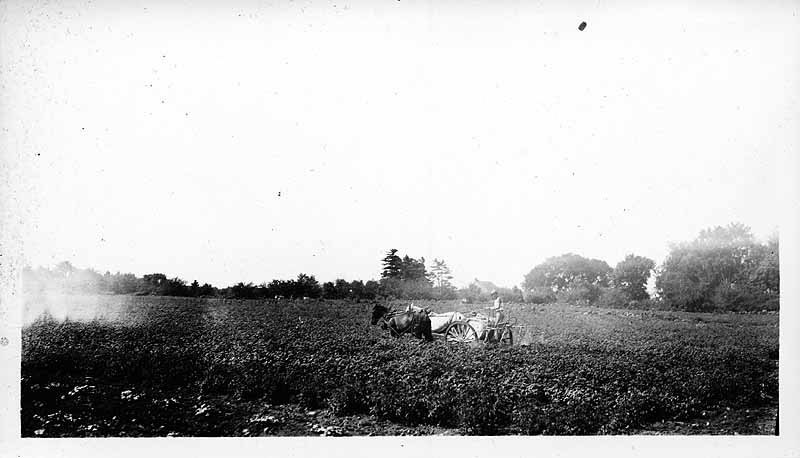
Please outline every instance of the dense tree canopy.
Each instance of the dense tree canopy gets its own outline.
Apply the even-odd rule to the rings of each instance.
[[[390,249],[382,260],[382,267],[380,286],[380,296],[413,299],[429,299],[434,297],[433,285],[425,266],[425,258],[416,259],[406,255],[401,258],[398,254],[396,249]]]
[[[646,287],[652,271],[655,267],[655,262],[651,259],[645,257],[628,254],[624,260],[618,263],[613,272],[611,278],[611,285],[625,294],[629,300],[643,300],[649,298]]]
[[[727,226],[704,230],[691,242],[672,245],[668,257],[660,268],[656,281],[656,287],[660,297],[669,304],[685,310],[696,311],[720,309],[746,309],[768,304],[770,308],[777,307],[779,288],[778,242],[776,238],[763,245],[756,241],[749,227],[735,223]]]
[[[608,286],[612,270],[605,261],[594,259],[589,259],[576,254],[569,253],[560,256],[548,258],[542,263],[533,268],[525,277],[523,285],[527,291],[532,291],[538,288],[548,288],[555,292],[565,291],[578,285]]]
[[[426,281],[428,277],[425,265],[425,259],[421,258],[418,260],[405,255],[402,259],[401,268],[401,274],[400,278],[405,281]]]

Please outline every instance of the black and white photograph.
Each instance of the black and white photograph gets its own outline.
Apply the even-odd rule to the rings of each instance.
[[[619,441],[704,441],[706,454],[765,452],[798,457],[796,310],[798,185],[800,134],[800,3],[793,1],[456,1],[376,0],[196,1],[2,0],[0,4],[0,283],[3,442],[12,448],[43,451],[93,438],[189,443],[198,438],[234,438],[240,444],[337,444],[357,449],[344,456],[383,456],[405,444],[463,444],[456,455],[479,456],[495,441],[582,440],[587,453],[600,436]]]

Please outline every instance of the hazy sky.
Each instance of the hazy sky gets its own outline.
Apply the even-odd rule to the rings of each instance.
[[[541,2],[484,1],[420,2],[403,0],[350,2],[34,2],[13,1],[0,3],[0,118],[6,205],[19,211],[25,262],[47,266],[63,260],[105,271],[158,272],[222,286],[240,281],[261,282],[308,272],[321,280],[378,278],[382,254],[391,247],[414,257],[445,258],[460,286],[477,277],[511,287],[546,257],[573,252],[607,261],[612,267],[629,252],[664,261],[670,242],[692,239],[703,228],[740,220],[763,239],[779,227],[779,171],[797,163],[800,38],[797,2],[685,2]]]

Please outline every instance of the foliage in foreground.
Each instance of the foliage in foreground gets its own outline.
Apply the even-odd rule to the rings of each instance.
[[[40,320],[23,330],[22,375],[22,420],[24,436],[165,435],[169,431],[187,435],[237,435],[242,415],[236,408],[244,403],[298,403],[312,409],[327,407],[340,415],[365,413],[407,425],[425,424],[459,428],[465,434],[615,434],[662,419],[681,419],[713,406],[754,406],[772,402],[777,396],[777,377],[759,338],[746,339],[746,331],[721,335],[675,334],[667,321],[651,329],[628,328],[629,336],[613,338],[621,322],[608,327],[600,339],[578,328],[588,322],[597,326],[601,318],[585,317],[568,322],[560,332],[582,332],[585,337],[527,346],[464,348],[438,342],[427,344],[407,339],[393,340],[367,324],[365,304],[342,304],[336,308],[310,304],[239,302],[210,308],[204,301],[173,303],[163,299],[138,309],[131,325]],[[208,399],[221,399],[214,416],[208,416]]]

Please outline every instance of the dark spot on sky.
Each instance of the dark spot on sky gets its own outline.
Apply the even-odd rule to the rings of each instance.
[[[279,198],[281,196],[281,192],[278,192],[277,196],[278,195]]]
[[[578,27],[579,30],[582,31],[586,28],[587,24],[585,21],[583,23],[582,21]]]

